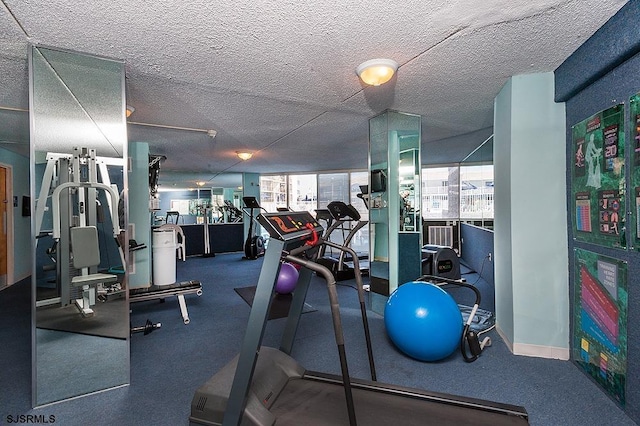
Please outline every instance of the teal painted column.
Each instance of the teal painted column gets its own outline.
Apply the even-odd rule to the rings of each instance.
[[[566,189],[566,149],[565,106],[554,102],[554,73],[515,75],[505,85],[495,99],[494,124],[495,219],[494,230],[494,243],[496,314],[498,329],[515,354],[564,359],[569,359],[569,315]]]
[[[420,148],[421,144],[421,116],[391,111],[385,112],[369,120],[369,194],[370,266],[371,304],[373,310],[379,313],[383,312],[387,297],[401,284],[417,279],[421,274],[421,168]]]
[[[223,191],[223,198],[226,202],[227,201],[233,202],[234,198],[234,194],[235,190],[234,188],[224,188]]]
[[[136,288],[147,287],[151,285],[151,215],[149,209],[150,194],[148,181],[149,165],[149,148],[147,142],[130,142],[129,151],[131,162],[131,169],[129,173],[128,187],[129,195],[129,226],[131,230],[130,238],[135,239],[138,244],[145,244],[147,248],[131,252],[129,262],[129,288]]]

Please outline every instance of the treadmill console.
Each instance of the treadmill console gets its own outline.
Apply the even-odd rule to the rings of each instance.
[[[361,217],[358,211],[351,204],[347,205],[346,203],[339,201],[333,201],[328,204],[327,208],[334,219],[339,220],[345,219],[358,221]]]
[[[323,232],[323,228],[313,216],[308,212],[289,212],[265,213],[258,215],[257,219],[261,226],[269,233],[270,237],[287,242],[293,242],[298,241],[311,246],[316,245]]]
[[[245,205],[246,208],[256,209],[260,209],[261,208],[256,198],[257,197],[247,196],[248,197],[243,197],[243,201]]]

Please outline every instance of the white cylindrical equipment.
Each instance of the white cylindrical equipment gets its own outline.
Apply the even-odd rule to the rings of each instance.
[[[174,230],[169,229],[165,230],[156,229],[153,232],[152,252],[153,250],[153,284],[158,286],[174,284],[176,281],[176,254],[177,244]]]

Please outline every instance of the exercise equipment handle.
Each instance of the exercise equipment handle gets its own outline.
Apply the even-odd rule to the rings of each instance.
[[[371,377],[373,381],[377,380],[374,362],[372,347],[365,302],[364,290],[358,255],[351,247],[343,246],[327,240],[323,240],[323,245],[331,247],[350,254],[353,260],[353,267],[357,289],[366,342],[370,368]]]
[[[344,336],[339,307],[335,278],[329,269],[321,265],[309,260],[305,260],[291,255],[287,255],[283,258],[288,262],[299,264],[315,272],[320,275],[326,280],[334,328],[335,338],[337,344],[341,368],[343,382],[350,426],[356,426],[355,408],[352,393],[351,384],[344,345]]]
[[[92,182],[66,182],[57,186],[52,195],[53,235],[53,240],[59,240],[61,235],[60,224],[60,195],[63,190],[70,188],[89,188],[102,189],[111,196],[111,216],[113,228],[113,233],[114,237],[118,236],[120,232],[117,207],[119,200],[119,195],[115,189],[107,184]]]

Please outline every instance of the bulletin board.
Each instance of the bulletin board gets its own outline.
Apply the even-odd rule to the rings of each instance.
[[[573,208],[572,217],[573,236],[575,240],[616,248],[627,248],[624,232],[626,218],[625,210],[624,145],[624,105],[620,104],[596,114],[572,126],[572,138],[573,160],[571,188]]]
[[[632,208],[630,209],[631,213],[631,218],[629,226],[631,233],[631,249],[640,250],[640,94],[636,94],[630,98],[630,135],[631,141],[630,145],[633,150],[631,157],[631,168],[630,172],[631,180],[631,192],[630,196]]]
[[[575,272],[573,326],[573,351],[572,358],[586,373],[618,402],[624,407],[625,401],[625,387],[627,371],[627,309],[628,303],[627,280],[627,266],[626,262],[581,249],[575,249]]]

